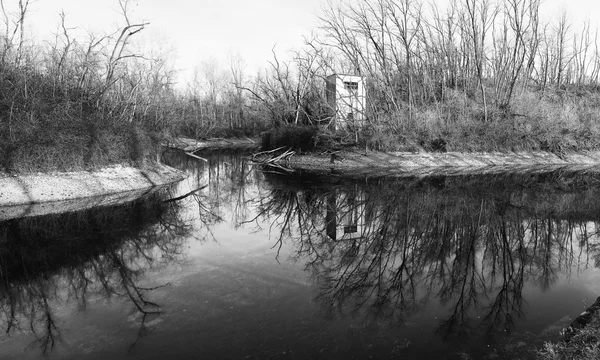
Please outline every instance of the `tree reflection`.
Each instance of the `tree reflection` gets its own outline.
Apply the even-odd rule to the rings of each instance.
[[[18,331],[32,331],[44,353],[52,350],[60,336],[55,311],[58,304],[73,300],[84,310],[91,298],[125,298],[144,316],[161,312],[159,305],[148,299],[148,292],[156,288],[140,285],[144,272],[149,269],[179,259],[182,253],[182,243],[191,228],[180,219],[178,201],[163,201],[167,194],[160,192],[127,204],[93,209],[77,212],[10,220],[0,223],[0,322],[8,335]]]
[[[262,180],[261,174],[253,170],[250,162],[240,155],[239,149],[229,153],[225,151],[211,152],[201,152],[202,157],[207,158],[206,162],[186,155],[180,151],[166,151],[163,155],[163,161],[169,165],[184,170],[190,175],[188,179],[192,184],[193,189],[203,188],[200,192],[194,194],[199,221],[205,225],[203,229],[208,232],[205,237],[215,238],[210,232],[210,225],[223,221],[226,216],[232,216],[228,220],[235,224],[240,223],[249,216],[249,208],[247,204],[260,197],[261,193],[254,193],[253,190],[261,191],[259,186]]]
[[[319,300],[327,314],[350,313],[369,320],[386,319],[401,323],[437,299],[447,310],[447,316],[440,322],[437,332],[445,337],[470,335],[474,330],[492,335],[499,331],[511,332],[516,321],[524,316],[523,285],[530,282],[547,291],[561,276],[570,276],[571,271],[598,264],[600,257],[598,230],[600,190],[589,185],[597,183],[598,176],[551,173],[496,177],[442,177],[426,179],[367,179],[353,181],[307,175],[293,178],[277,174],[266,174],[272,193],[259,204],[259,212],[282,228],[277,242],[292,241],[296,246],[297,256],[305,260],[319,287]]]

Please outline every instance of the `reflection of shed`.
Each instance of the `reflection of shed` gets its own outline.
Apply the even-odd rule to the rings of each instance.
[[[362,229],[362,214],[364,210],[364,206],[361,201],[357,201],[356,194],[352,192],[348,193],[335,191],[326,198],[326,234],[333,240],[349,240],[361,237]]]
[[[336,130],[341,129],[360,129],[364,124],[364,115],[366,95],[363,78],[359,76],[339,74],[332,74],[326,78],[326,96],[328,104],[332,110]]]

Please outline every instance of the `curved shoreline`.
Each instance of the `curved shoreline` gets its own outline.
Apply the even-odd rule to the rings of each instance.
[[[135,199],[157,188],[182,180],[186,177],[186,173],[164,165],[156,164],[147,168],[141,169],[131,167],[117,166],[110,167],[90,172],[41,173],[37,174],[12,175],[0,174],[0,221],[23,216],[33,216],[66,211],[79,210],[95,206],[115,204]]]

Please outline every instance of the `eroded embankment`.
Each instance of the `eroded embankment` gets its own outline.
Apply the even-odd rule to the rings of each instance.
[[[585,170],[593,167],[600,166],[600,152],[584,152],[563,154],[559,156],[549,152],[539,152],[517,153],[513,152],[499,153],[417,153],[397,152],[389,153],[355,150],[357,151],[328,151],[320,153],[287,156],[276,162],[277,165],[293,169],[315,171],[331,171],[350,175],[363,174],[407,174],[412,176],[457,175],[531,171],[538,169],[542,171],[567,167],[571,170]],[[262,163],[269,159],[265,156],[260,156],[255,159]]]
[[[16,217],[40,215],[59,212],[79,210],[95,206],[116,204],[134,199],[153,189],[184,179],[186,175],[180,171],[164,165],[157,164],[144,169],[130,167],[116,166],[91,172],[67,172],[63,173],[14,175],[0,174],[0,221]]]

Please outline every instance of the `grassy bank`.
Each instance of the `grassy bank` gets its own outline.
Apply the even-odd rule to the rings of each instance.
[[[407,122],[403,125],[395,125],[400,118],[409,116],[405,111],[383,116],[379,124],[372,125],[362,134],[363,142],[370,148],[378,150],[482,152],[497,151],[547,151],[557,153],[591,150],[598,150],[600,146],[600,125],[597,120],[600,116],[600,94],[592,89],[586,90],[573,88],[572,91],[555,92],[543,94],[533,90],[525,92],[514,99],[510,112],[506,113],[497,108],[490,107],[487,120],[483,119],[483,109],[480,102],[456,92],[446,100],[438,103],[417,107],[412,110],[413,121]]]
[[[294,148],[302,138],[302,149],[309,149],[304,143],[310,143],[317,147],[338,147],[344,144],[381,151],[438,152],[477,152],[546,151],[561,155],[568,152],[600,150],[600,93],[592,89],[573,89],[560,92],[549,92],[545,94],[532,90],[516,97],[509,113],[502,112],[498,108],[490,107],[487,122],[483,118],[483,109],[478,101],[456,91],[444,101],[412,108],[411,115],[414,121],[401,121],[409,117],[408,111],[399,111],[386,114],[378,114],[375,121],[367,116],[368,124],[357,132],[344,130],[334,132],[325,127],[305,127],[286,125],[269,130],[271,144],[262,144],[265,149],[287,146]],[[307,134],[312,134],[311,140],[306,140]]]
[[[543,349],[539,350],[537,356],[538,360],[581,360],[600,359],[600,314],[596,313],[585,327],[577,332],[568,342],[546,343]]]

